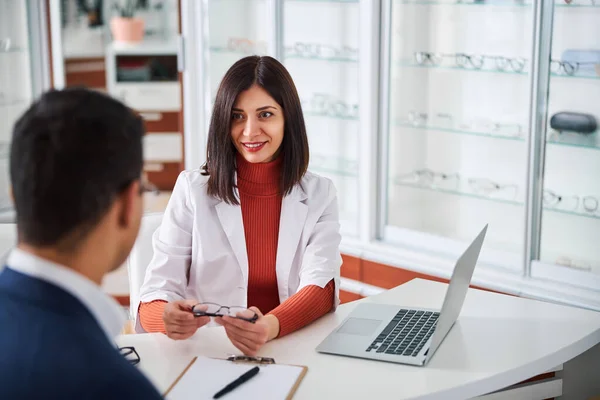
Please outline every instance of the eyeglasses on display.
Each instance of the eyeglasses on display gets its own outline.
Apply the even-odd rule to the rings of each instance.
[[[296,42],[290,47],[285,47],[286,55],[307,58],[333,58],[358,59],[358,49],[345,45],[339,47],[331,45],[307,42]]]
[[[358,118],[359,110],[359,104],[349,104],[336,98],[331,95],[323,93],[314,93],[312,97],[308,100],[301,100],[301,105],[305,111],[314,113],[320,115],[325,115],[340,118]]]
[[[403,183],[414,183],[425,186],[430,186],[434,187],[443,184],[451,182],[457,184],[460,178],[457,173],[447,173],[434,171],[428,168],[423,168],[404,174],[398,175],[396,178],[397,181]]]
[[[421,111],[411,110],[406,115],[406,119],[399,122],[418,127],[428,127],[434,129],[438,128],[449,129],[455,129],[465,131],[487,133],[493,136],[510,137],[515,137],[520,138],[524,136],[522,124],[509,122],[507,123],[494,121],[490,119],[478,118],[462,121],[458,120],[451,114],[447,112],[435,112],[431,114]]]
[[[559,208],[572,211],[575,211],[580,209],[587,213],[594,213],[599,210],[600,201],[597,197],[588,195],[584,196],[574,195],[564,196],[548,189],[544,189],[543,194],[543,204],[548,208]]]
[[[594,69],[596,74],[600,75],[600,64],[593,62],[570,62],[558,60],[551,60],[550,67],[551,65],[551,72],[558,74],[562,74],[566,75],[571,76],[575,75],[582,67],[590,66]]]
[[[254,41],[250,39],[246,38],[230,37],[227,42],[227,49],[231,51],[238,52],[245,54],[267,54],[267,43],[264,41]]]
[[[515,199],[517,195],[518,190],[518,186],[515,184],[500,184],[486,178],[469,178],[468,183],[472,191],[476,194],[490,197],[500,194],[504,197],[508,199]]]
[[[518,57],[510,57],[498,55],[469,54],[467,53],[438,53],[422,51],[416,51],[414,55],[415,62],[419,65],[439,66],[443,63],[445,59],[450,59],[450,66],[466,69],[483,69],[487,62],[487,67],[499,71],[506,71],[521,72],[525,69],[527,62],[526,58]]]

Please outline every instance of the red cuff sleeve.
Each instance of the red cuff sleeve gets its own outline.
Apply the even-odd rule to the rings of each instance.
[[[166,333],[166,332],[162,316],[167,302],[163,300],[157,300],[146,303],[141,303],[139,307],[139,317],[141,325],[146,332],[155,332]]]
[[[314,285],[307,286],[303,288],[269,313],[273,315],[279,320],[280,328],[278,338],[293,332],[309,324],[329,312],[333,307],[334,301],[335,285],[332,279],[324,288]]]

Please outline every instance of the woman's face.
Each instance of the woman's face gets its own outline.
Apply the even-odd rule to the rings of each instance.
[[[284,131],[284,119],[282,107],[261,87],[254,85],[247,90],[239,94],[233,107],[231,125],[231,134],[232,140],[238,152],[250,163],[263,163],[272,161],[276,158],[283,139]]]

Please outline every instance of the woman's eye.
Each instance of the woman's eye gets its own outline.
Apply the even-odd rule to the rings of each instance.
[[[266,111],[263,112],[259,114],[260,118],[268,118],[273,115],[273,113]]]
[[[235,120],[241,120],[243,119],[243,115],[239,113],[233,113],[232,115],[232,119]]]

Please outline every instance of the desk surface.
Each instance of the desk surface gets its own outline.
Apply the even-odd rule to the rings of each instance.
[[[358,302],[343,304],[337,311],[322,318],[308,327],[283,338],[268,343],[258,355],[275,358],[278,363],[306,365],[309,370],[293,399],[340,398],[386,398],[394,393],[394,398],[417,399],[436,399],[469,398],[495,391],[549,370],[573,358],[600,342],[600,313],[483,291],[470,288],[459,319],[427,366],[420,367],[351,358],[317,353],[314,349],[348,314]],[[161,334],[123,335],[117,339],[118,345],[134,345],[141,358],[140,367],[163,393],[195,354],[222,358],[239,352],[230,344],[221,327],[201,328],[192,338],[185,341],[174,341]],[[360,300],[424,308],[440,308],[447,288],[447,284],[417,279],[376,296]]]

